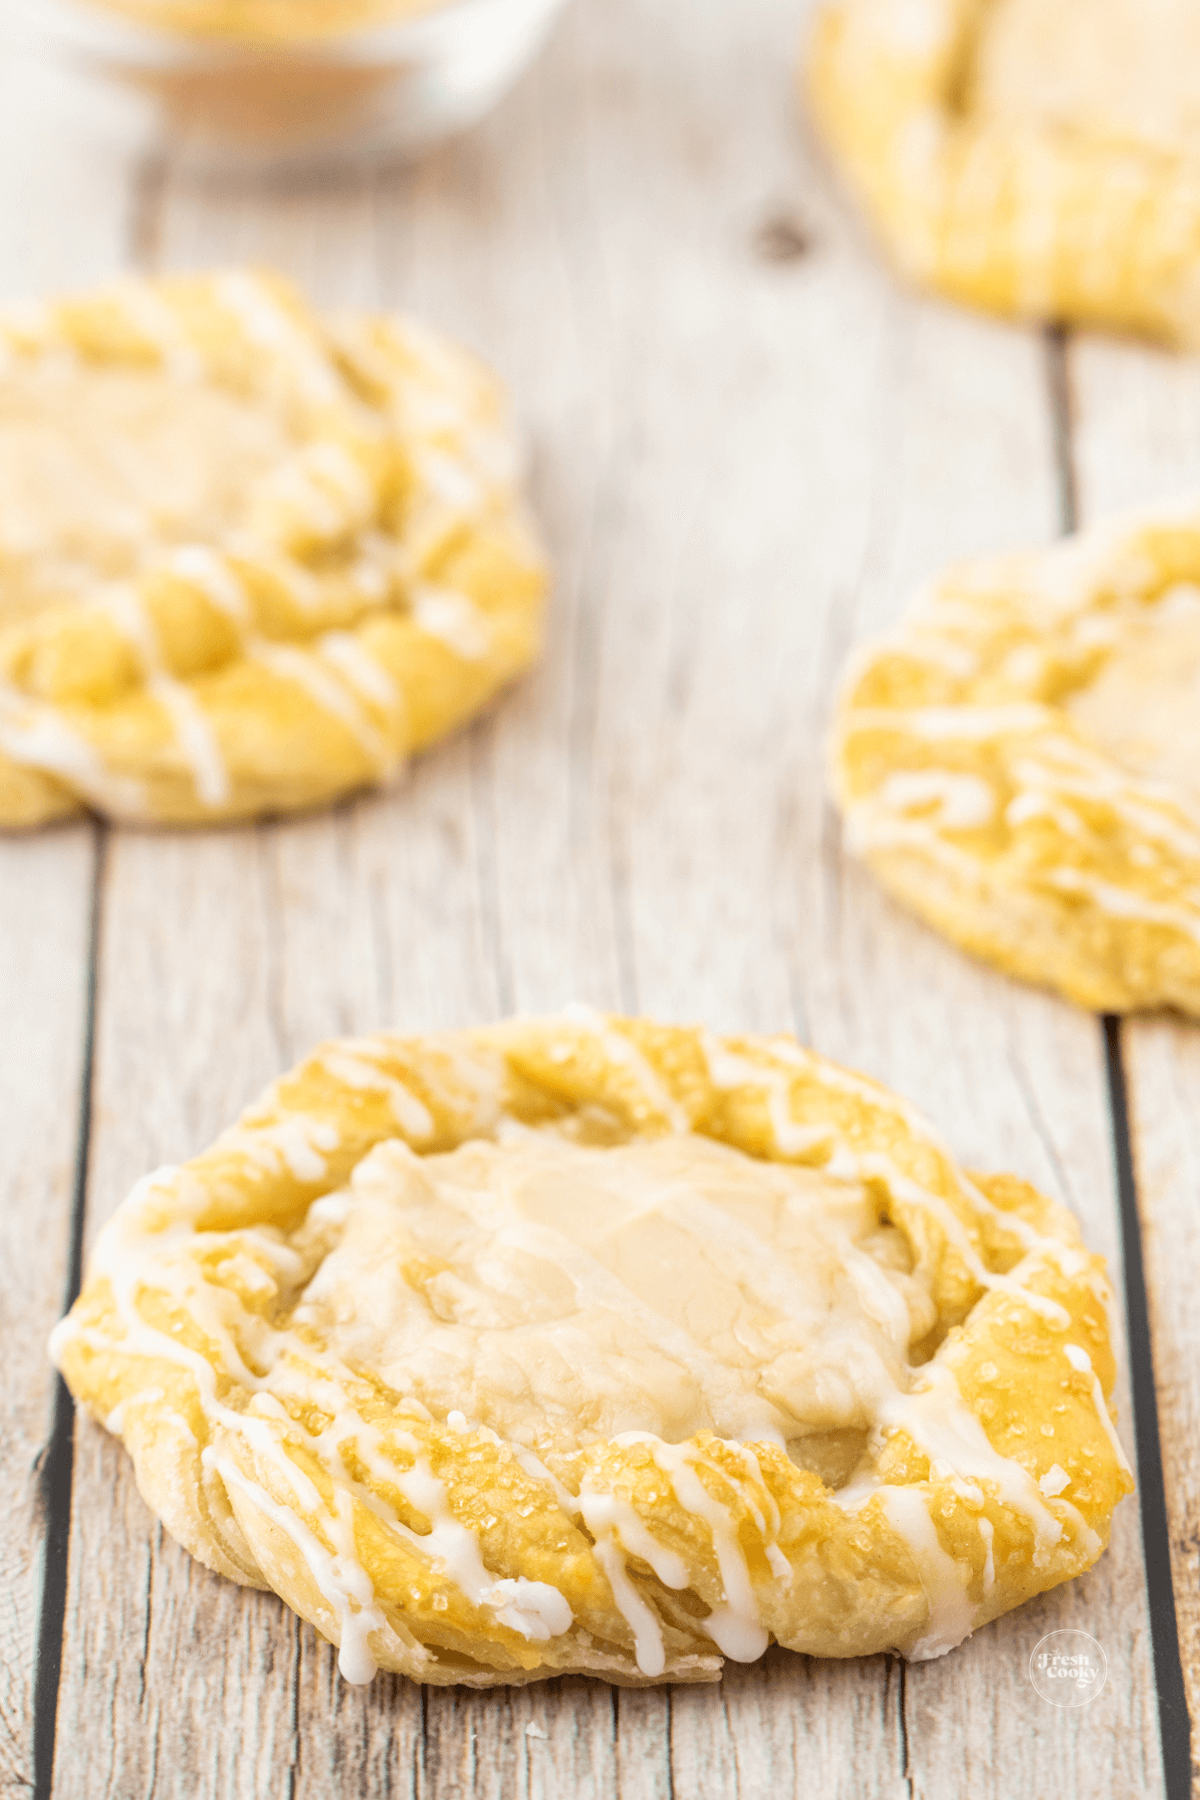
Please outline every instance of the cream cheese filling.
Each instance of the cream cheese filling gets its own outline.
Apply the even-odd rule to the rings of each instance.
[[[993,0],[977,42],[968,100],[973,110],[988,116],[1070,127],[1099,138],[1155,146],[1169,151],[1200,149],[1200,13],[1191,0]]]
[[[0,620],[88,594],[100,584],[129,576],[155,553],[195,541],[206,544],[222,541],[246,519],[249,495],[297,448],[283,411],[245,400],[222,387],[153,370],[90,366],[69,357],[10,360],[0,375]]]
[[[1094,679],[1069,697],[1065,709],[1078,727],[1122,768],[1131,774],[1180,788],[1200,800],[1200,590],[1184,586],[1150,606],[1138,604],[1116,622],[1113,646]]]
[[[804,1440],[814,1434],[867,1432],[885,1396],[908,1386],[910,1346],[931,1330],[936,1316],[926,1285],[912,1274],[906,1245],[862,1184],[791,1166],[761,1162],[704,1138],[683,1135],[601,1150],[523,1132],[506,1142],[473,1141],[446,1155],[419,1158],[398,1141],[378,1146],[356,1169],[350,1188],[315,1208],[336,1233],[294,1316],[350,1365],[365,1366],[442,1417],[453,1409],[526,1447],[550,1438],[563,1451],[636,1430],[676,1444],[705,1429],[737,1441],[771,1440],[804,1458]]]

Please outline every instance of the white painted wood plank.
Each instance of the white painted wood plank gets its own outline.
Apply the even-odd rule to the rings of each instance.
[[[853,237],[794,130],[788,72],[795,21],[785,0],[698,11],[679,0],[614,0],[575,10],[543,68],[485,130],[412,173],[271,200],[168,185],[156,240],[168,262],[274,260],[333,301],[400,302],[465,337],[509,376],[532,429],[536,498],[562,572],[545,665],[468,737],[426,758],[405,791],[319,820],[203,839],[121,837],[108,880],[93,1221],[157,1158],[188,1154],[264,1079],[325,1032],[377,1025],[437,1026],[580,997],[729,1025],[798,1027],[820,1047],[888,1078],[938,1118],[961,1154],[1026,1173],[1076,1203],[1093,1241],[1114,1248],[1102,1082],[1093,1027],[1078,1015],[981,972],[895,910],[840,856],[824,800],[822,737],[829,684],[851,637],[890,618],[914,578],[952,554],[1053,532],[1055,488],[1039,341],[899,297]],[[906,1791],[899,1674],[882,1659],[836,1666],[776,1655],[711,1691],[620,1693],[582,1682],[486,1696],[337,1684],[329,1652],[272,1601],[219,1584],[151,1531],[123,1464],[93,1431],[82,1437],[58,1794],[255,1795],[286,1774],[290,1792],[439,1795],[887,1794]],[[985,1633],[946,1663],[906,1674],[911,1791],[957,1797],[970,1733],[972,1795],[1159,1790],[1134,1510],[1125,1508],[1114,1553],[1088,1581]],[[1026,1685],[1023,1664],[1040,1630],[1082,1617],[1124,1665],[1109,1708],[1063,1728]],[[818,247],[795,265],[765,263],[753,249],[763,220],[784,209],[814,231]]]
[[[1200,1393],[1200,1334],[1195,1303],[1195,1270],[1200,1264],[1200,1124],[1200,1034],[1195,1023],[1163,1018],[1129,1020],[1122,1029],[1133,1130],[1178,1630],[1186,1691],[1192,1721],[1194,1757],[1200,1759]],[[1081,517],[1088,521],[1120,509],[1200,496],[1200,362],[1131,345],[1084,337],[1075,344],[1070,361],[1075,422],[1076,472]],[[1200,1794],[1200,1760],[1193,1780]]]
[[[33,1783],[34,1681],[47,1520],[44,1478],[53,1422],[55,1381],[44,1346],[65,1299],[83,1065],[95,832],[79,823],[29,839],[0,838],[0,1315],[4,1321],[5,1375],[0,1431],[5,1453],[0,1468],[0,1506],[7,1524],[0,1559],[0,1796],[28,1795]],[[0,19],[0,304],[103,277],[119,264],[127,237],[130,171],[120,164],[81,166],[46,124],[46,104],[55,84],[14,58],[5,23]]]
[[[141,170],[113,150],[98,151],[87,134],[86,121],[64,112],[62,85],[51,68],[26,58],[15,49],[8,9],[0,11],[0,221],[0,303],[38,298],[46,293],[75,289],[111,277],[127,264],[138,225]]]

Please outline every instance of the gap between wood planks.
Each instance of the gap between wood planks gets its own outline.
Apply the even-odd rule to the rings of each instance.
[[[44,1519],[42,1580],[37,1631],[34,1682],[33,1800],[51,1800],[58,1698],[64,1630],[72,1495],[75,1428],[75,1406],[61,1376],[57,1376],[52,1431],[40,1474]],[[100,821],[93,824],[92,882],[88,931],[83,1050],[66,1269],[63,1294],[63,1311],[69,1310],[80,1290],[91,1125],[101,905],[108,827]]]
[[[1122,1245],[1124,1292],[1139,1497],[1166,1800],[1189,1800],[1193,1793],[1191,1737],[1171,1567],[1170,1542],[1141,1228],[1119,1015],[1104,1015],[1101,1022]],[[1046,332],[1048,383],[1059,491],[1060,523],[1064,535],[1079,528],[1078,492],[1073,449],[1073,423],[1067,353],[1070,333],[1060,326]]]

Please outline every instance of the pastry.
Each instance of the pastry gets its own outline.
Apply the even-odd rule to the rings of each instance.
[[[895,632],[860,651],[847,678],[834,732],[834,785],[846,819],[846,839],[890,891],[956,942],[1014,975],[1057,989],[1084,1006],[1112,1012],[1167,1005],[1200,1015],[1200,510],[1110,522],[1042,551],[965,563],[940,579]]]
[[[536,654],[544,571],[516,493],[513,450],[496,384],[469,357],[423,328],[389,316],[324,323],[279,279],[233,271],[211,276],[123,282],[83,297],[0,316],[0,826],[30,826],[89,806],[115,819],[184,823],[229,820],[311,806],[392,774],[405,757],[466,718]]]
[[[822,8],[810,49],[806,83],[819,126],[900,269],[912,279],[989,310],[1044,319],[1094,322],[1194,342],[1200,331],[1200,14],[1185,0],[945,0],[834,0]]]
[[[905,1102],[782,1037],[730,1037],[574,1011],[427,1038],[389,1035],[327,1043],[194,1162],[147,1176],[100,1234],[82,1295],[55,1334],[52,1351],[74,1394],[131,1451],[142,1493],[177,1539],[215,1571],[276,1592],[335,1644],[351,1681],[384,1666],[425,1682],[491,1686],[576,1671],[626,1684],[715,1679],[725,1657],[754,1661],[770,1643],[840,1658],[891,1648],[920,1659],[947,1652],[980,1624],[1091,1566],[1106,1544],[1114,1505],[1133,1485],[1105,1400],[1114,1380],[1105,1273],[1065,1211],[1012,1176],[968,1177]]]

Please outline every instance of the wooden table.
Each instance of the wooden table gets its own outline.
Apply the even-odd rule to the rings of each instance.
[[[793,107],[791,67],[800,19],[792,0],[576,0],[539,67],[480,131],[420,165],[302,189],[204,188],[170,150],[137,165],[78,153],[10,64],[0,96],[0,282],[10,298],[136,269],[266,261],[297,277],[325,304],[401,305],[461,336],[504,372],[528,426],[535,500],[559,570],[545,662],[482,723],[420,761],[401,790],[298,823],[190,835],[74,826],[0,844],[1,1299],[6,1353],[0,1794],[80,1800],[471,1796],[1041,1800],[1192,1793],[1185,1696],[1200,1703],[1200,1324],[1200,1029],[1165,1019],[1112,1026],[980,968],[892,906],[843,851],[825,790],[823,747],[833,685],[851,643],[896,616],[917,580],[953,555],[1051,538],[1075,519],[1200,485],[1200,367],[1141,347],[1010,328],[904,293],[864,241]],[[200,1149],[268,1079],[327,1033],[449,1026],[574,1000],[728,1027],[784,1029],[900,1089],[937,1121],[967,1165],[1016,1169],[1073,1207],[1126,1294],[1120,1429],[1141,1468],[1141,1499],[1121,1506],[1110,1551],[1091,1574],[989,1627],[944,1661],[821,1663],[777,1652],[710,1689],[621,1692],[576,1680],[485,1695],[338,1681],[332,1651],[273,1598],[240,1590],[196,1566],[150,1519],[117,1443],[63,1405],[43,1349],[97,1227],[142,1172]],[[1067,1625],[1090,1631],[1108,1655],[1108,1687],[1086,1711],[1053,1709],[1030,1688],[1027,1659],[1042,1634]]]

